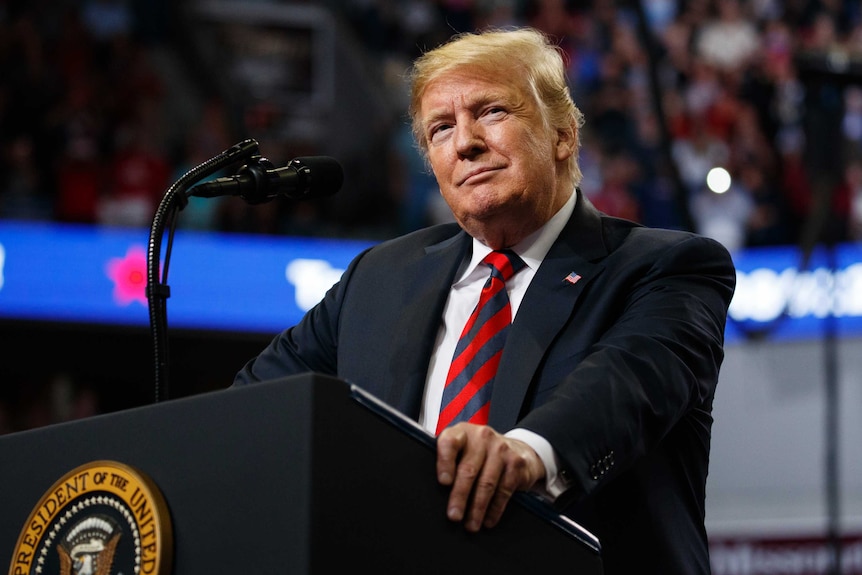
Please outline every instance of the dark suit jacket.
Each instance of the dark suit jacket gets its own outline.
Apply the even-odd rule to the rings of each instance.
[[[572,487],[556,503],[568,515],[600,538],[606,574],[696,574],[709,572],[704,507],[713,397],[723,352],[724,324],[736,277],[729,255],[717,242],[688,233],[651,229],[599,213],[581,194],[572,217],[546,257],[528,289],[511,328],[494,386],[488,423],[502,433],[516,426],[531,429],[549,440],[561,458]],[[418,417],[428,364],[450,286],[472,240],[454,224],[431,227],[375,246],[354,259],[341,279],[298,325],[282,333],[237,375],[237,385],[310,371],[332,374],[356,384],[413,418]],[[573,272],[581,277],[574,282],[564,279]]]

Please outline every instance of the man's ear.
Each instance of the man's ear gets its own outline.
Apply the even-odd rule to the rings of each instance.
[[[557,130],[556,154],[555,156],[558,161],[565,161],[576,152],[577,134],[577,127],[572,125],[565,128]]]

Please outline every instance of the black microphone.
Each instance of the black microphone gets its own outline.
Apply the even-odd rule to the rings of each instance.
[[[343,182],[343,171],[341,165],[333,158],[325,156],[310,156],[293,159],[284,167],[275,169],[270,161],[261,157],[239,169],[236,175],[217,179],[199,184],[190,190],[189,195],[200,197],[239,196],[251,204],[265,203],[278,196],[285,196],[291,199],[314,199],[332,195],[339,190]]]

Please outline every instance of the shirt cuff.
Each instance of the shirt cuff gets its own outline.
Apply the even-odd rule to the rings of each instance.
[[[527,444],[537,453],[545,468],[545,483],[537,483],[531,490],[553,501],[568,489],[570,483],[564,479],[559,458],[550,443],[543,437],[531,431],[521,428],[517,428],[505,433],[505,437],[519,440]]]

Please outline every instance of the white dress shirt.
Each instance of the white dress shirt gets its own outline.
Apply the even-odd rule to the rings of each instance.
[[[431,433],[435,432],[447,374],[461,331],[477,303],[483,286],[490,274],[490,267],[481,264],[482,259],[493,250],[474,238],[470,260],[465,260],[455,277],[445,308],[430,361],[420,414],[419,423]],[[566,224],[574,208],[577,194],[573,193],[561,209],[541,228],[511,248],[527,265],[506,282],[506,289],[509,296],[513,321],[528,287],[544,258]],[[546,473],[545,490],[539,489],[544,495],[555,498],[565,490],[565,483],[559,475],[559,462],[554,450],[544,438],[528,430],[515,428],[505,435],[523,441],[531,446],[543,461]]]

